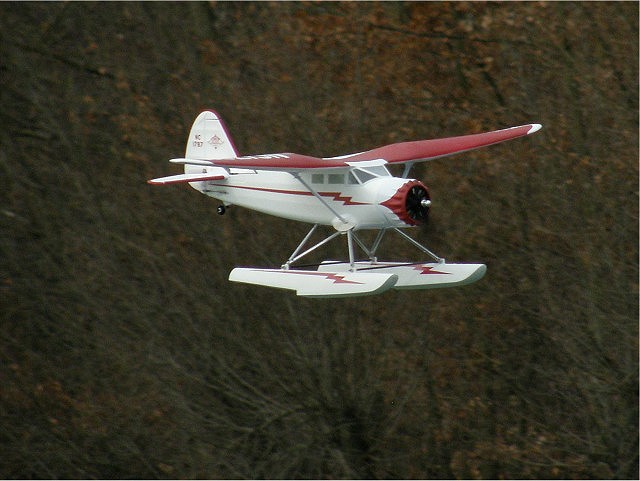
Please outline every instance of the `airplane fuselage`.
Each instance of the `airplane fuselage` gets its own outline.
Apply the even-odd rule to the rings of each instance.
[[[348,228],[361,229],[382,229],[394,227],[409,227],[418,223],[406,213],[406,191],[416,185],[423,187],[417,180],[393,177],[383,165],[373,167],[316,171],[293,174],[288,172],[244,169],[230,169],[227,179],[189,183],[193,188],[220,201],[226,206],[233,205],[252,209],[263,213],[293,220],[323,225],[331,225],[340,231]],[[207,168],[188,166],[187,173],[207,173]]]

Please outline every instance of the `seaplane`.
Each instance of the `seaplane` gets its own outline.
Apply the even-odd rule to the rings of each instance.
[[[171,159],[170,163],[184,165],[184,173],[148,180],[151,185],[189,184],[193,189],[220,201],[216,212],[223,215],[230,206],[237,206],[288,219],[312,224],[311,229],[280,268],[236,267],[229,274],[230,281],[295,291],[298,296],[317,298],[351,297],[377,294],[392,289],[427,289],[460,286],[476,282],[484,276],[487,266],[483,264],[448,263],[402,230],[420,225],[427,220],[432,203],[428,188],[419,180],[408,177],[415,162],[428,161],[533,134],[542,128],[540,124],[529,124],[488,132],[436,139],[400,142],[352,154],[322,158],[292,153],[278,153],[240,156],[221,117],[213,110],[205,110],[198,115],[191,128],[184,157]],[[429,258],[417,262],[381,261],[377,256],[382,239],[387,232],[395,233]],[[323,261],[318,264],[296,267],[296,262],[336,238],[345,236],[348,259]],[[310,241],[319,226],[330,226],[330,235],[310,246]],[[365,244],[358,232],[365,230],[375,230],[373,244]],[[387,168],[396,164],[404,166],[401,176],[393,176]]]

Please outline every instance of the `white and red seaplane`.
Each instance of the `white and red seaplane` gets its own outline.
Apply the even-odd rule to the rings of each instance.
[[[197,190],[222,202],[217,211],[222,215],[228,206],[234,205],[285,218],[314,224],[311,230],[280,268],[236,267],[229,274],[230,281],[294,290],[301,297],[341,297],[377,294],[389,289],[424,289],[466,285],[482,278],[486,270],[485,264],[448,263],[405,233],[401,229],[418,225],[426,220],[431,204],[430,192],[421,181],[407,177],[413,164],[486,146],[534,133],[541,128],[541,124],[530,124],[484,133],[437,139],[397,143],[358,153],[326,158],[320,158],[291,153],[239,156],[220,117],[214,111],[202,111],[194,121],[188,140],[184,158],[170,159],[171,163],[184,165],[185,173],[149,180],[150,185],[186,183]],[[377,260],[376,253],[387,230],[395,232],[431,258],[432,262],[390,262]],[[312,270],[293,267],[295,262],[340,235],[347,238],[348,261],[323,261]],[[327,238],[305,249],[319,225],[332,226],[335,230]],[[379,231],[372,245],[368,246],[358,237],[357,230],[370,229]],[[405,164],[401,178],[392,176],[386,166],[393,164]],[[356,245],[365,253],[365,260],[356,260]]]

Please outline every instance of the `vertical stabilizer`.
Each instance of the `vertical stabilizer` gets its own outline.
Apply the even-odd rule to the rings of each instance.
[[[238,156],[232,141],[227,132],[225,125],[216,113],[212,111],[202,111],[194,121],[188,140],[185,155],[186,159],[199,159],[203,160],[236,158]]]

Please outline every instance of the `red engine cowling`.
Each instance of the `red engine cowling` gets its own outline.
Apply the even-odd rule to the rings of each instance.
[[[400,220],[409,225],[414,226],[426,221],[431,203],[429,192],[426,186],[421,182],[417,180],[409,180],[398,189],[393,196],[380,204],[391,210]]]

